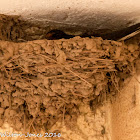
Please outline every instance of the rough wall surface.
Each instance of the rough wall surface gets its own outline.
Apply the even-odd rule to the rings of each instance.
[[[139,140],[140,138],[140,76],[134,76],[127,81],[127,85],[125,87],[117,97],[115,102],[113,103],[112,108],[112,140]]]
[[[69,1],[61,0],[39,0],[41,1],[33,0],[6,0],[2,1],[2,0],[0,2],[1,7],[0,8],[0,14],[17,15],[21,15],[22,18],[29,21],[40,24],[40,25],[45,26],[51,25],[52,26],[56,26],[60,28],[65,28],[70,29],[66,31],[69,32],[74,32],[74,31],[72,31],[73,26],[76,34],[81,34],[81,31],[85,29],[92,29],[92,31],[96,31],[97,30],[101,32],[110,32],[123,29],[123,28],[140,23],[140,1],[138,0],[121,0],[117,1],[113,0],[95,0],[97,1],[91,0],[76,0],[78,1],[73,0]],[[80,29],[77,28],[79,27]]]

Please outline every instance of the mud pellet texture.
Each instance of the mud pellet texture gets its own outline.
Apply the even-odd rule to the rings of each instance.
[[[94,111],[96,115],[98,106],[111,95],[117,94],[123,86],[123,81],[131,75],[132,75],[137,71],[135,66],[140,54],[140,48],[138,44],[127,45],[123,42],[120,42],[105,40],[99,37],[85,38],[76,37],[71,39],[49,40],[38,40],[20,43],[14,43],[6,41],[0,41],[0,116],[1,120],[0,125],[2,126],[7,121],[15,130],[25,132],[42,132],[50,131],[59,122],[64,123],[67,130],[70,129],[69,134],[74,127],[76,129],[75,125],[79,125],[80,123],[85,121],[85,123],[77,128],[79,133],[83,134],[80,139],[86,139],[89,130],[86,130],[86,126],[90,125],[89,119],[85,120],[86,118],[81,115],[80,109],[83,104],[88,106],[93,113]],[[105,133],[105,122],[99,122],[98,126],[95,125],[95,130],[90,126],[94,134],[102,138],[96,138],[102,140]],[[92,139],[89,135],[88,140]],[[63,138],[67,140],[67,137]]]

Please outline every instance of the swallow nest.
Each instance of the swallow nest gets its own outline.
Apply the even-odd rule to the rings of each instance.
[[[128,46],[120,42],[105,40],[99,37],[85,38],[76,37],[66,40],[67,39],[53,40],[38,40],[20,43],[16,43],[5,41],[0,41],[0,119],[0,126],[2,126],[5,121],[17,130],[27,130],[34,131],[34,127],[36,131],[49,130],[57,121],[72,122],[76,121],[79,112],[79,107],[81,103],[89,104],[94,108],[93,104],[96,105],[103,102],[109,95],[113,95],[119,91],[125,79],[135,72],[135,65],[140,53],[140,46],[131,44]]]

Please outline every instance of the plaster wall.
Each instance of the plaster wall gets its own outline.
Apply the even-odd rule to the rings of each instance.
[[[128,83],[118,96],[116,97],[116,101],[111,105],[112,113],[111,119],[112,119],[112,140],[139,140],[140,138],[140,76],[135,76],[131,78],[126,82]]]

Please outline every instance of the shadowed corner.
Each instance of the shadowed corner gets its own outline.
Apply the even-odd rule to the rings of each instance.
[[[64,38],[65,39],[69,39],[74,37],[74,35],[69,35],[60,30],[54,29],[56,30],[52,30],[47,33],[45,37],[47,38],[45,39],[51,40],[55,40]]]

